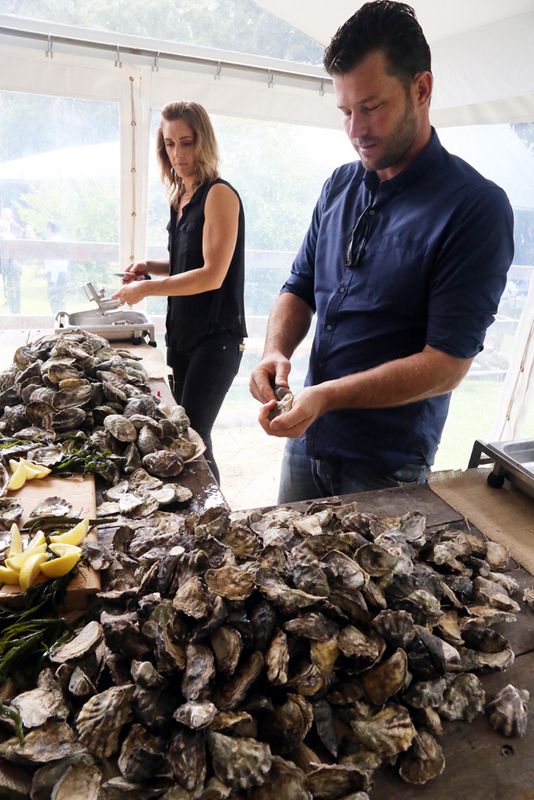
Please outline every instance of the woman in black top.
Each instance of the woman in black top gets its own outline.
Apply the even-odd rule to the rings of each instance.
[[[219,474],[212,453],[211,430],[223,401],[239,368],[246,333],[243,296],[244,280],[244,213],[239,195],[218,173],[218,149],[211,121],[203,108],[194,102],[173,102],[164,106],[157,134],[157,153],[163,182],[167,188],[171,209],[169,232],[169,259],[136,262],[129,265],[120,290],[112,296],[122,303],[135,304],[149,296],[168,296],[166,328],[167,360],[173,371],[173,394],[176,402],[184,406],[194,428],[206,444],[206,457],[218,482]],[[158,281],[144,280],[147,275],[162,276]]]

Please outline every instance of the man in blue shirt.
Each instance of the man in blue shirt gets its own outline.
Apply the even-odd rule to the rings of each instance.
[[[361,160],[338,168],[325,184],[289,278],[271,312],[263,358],[251,375],[251,394],[264,403],[258,420],[268,434],[288,438],[283,464],[279,503],[395,485],[423,479],[433,461],[447,414],[451,392],[465,376],[473,358],[482,348],[487,327],[493,320],[513,255],[513,216],[505,192],[442,147],[428,119],[432,85],[430,50],[411,6],[380,0],[366,4],[338,30],[325,54],[325,66],[333,78],[334,89],[346,131]],[[315,312],[317,324],[305,387],[295,397],[291,411],[270,421],[267,417],[275,404],[272,383],[287,387],[292,353],[305,335]]]

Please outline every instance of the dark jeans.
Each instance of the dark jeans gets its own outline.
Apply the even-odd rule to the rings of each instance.
[[[325,460],[313,459],[306,455],[304,441],[299,439],[288,439],[283,456],[278,500],[280,504],[318,498],[400,486],[406,483],[426,483],[426,473],[430,471],[430,465],[422,459],[415,459],[390,476],[375,476],[363,477],[356,472],[354,462],[347,459],[338,459],[332,463]]]
[[[175,401],[184,407],[193,428],[201,437],[206,447],[205,457],[218,483],[220,478],[218,469],[213,456],[211,433],[213,425],[232,382],[238,372],[243,352],[243,340],[223,331],[206,338],[189,353],[179,352],[168,348],[167,353],[167,362],[173,371],[173,381],[172,390]]]

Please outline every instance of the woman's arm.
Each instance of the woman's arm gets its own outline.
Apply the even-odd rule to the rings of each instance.
[[[136,281],[122,287],[111,297],[133,305],[148,296],[187,296],[220,288],[228,271],[237,241],[239,216],[239,200],[235,192],[229,187],[223,184],[215,184],[209,191],[206,199],[202,246],[204,261],[203,267],[154,281]],[[148,262],[154,264],[163,262]]]

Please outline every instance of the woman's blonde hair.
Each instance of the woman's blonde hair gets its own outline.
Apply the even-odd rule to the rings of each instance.
[[[166,187],[170,204],[177,208],[180,195],[186,190],[183,181],[174,171],[166,151],[162,128],[163,121],[184,120],[192,129],[195,135],[195,155],[197,162],[197,168],[195,188],[206,182],[218,178],[219,152],[213,127],[210,119],[204,108],[195,102],[179,101],[166,104],[161,111],[161,118],[157,133],[157,156],[160,168],[162,181]]]

